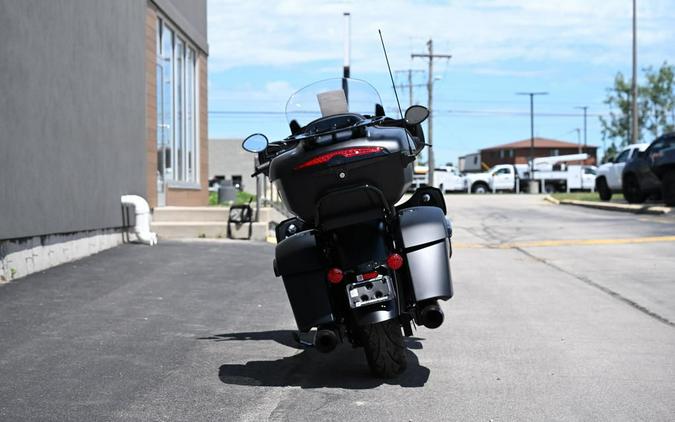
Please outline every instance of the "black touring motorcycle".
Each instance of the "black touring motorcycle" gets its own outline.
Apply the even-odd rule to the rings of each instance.
[[[258,155],[255,175],[263,173],[274,183],[285,205],[296,217],[284,221],[276,227],[275,275],[282,277],[300,334],[317,327],[313,342],[318,351],[329,352],[346,338],[355,346],[363,346],[369,366],[376,376],[388,378],[402,373],[406,368],[406,351],[403,335],[412,336],[412,323],[432,328],[438,328],[445,318],[437,300],[448,300],[453,294],[449,261],[452,252],[450,241],[452,230],[441,191],[432,187],[421,187],[405,202],[395,205],[411,185],[415,158],[425,146],[421,124],[430,114],[425,107],[416,105],[407,109],[403,119],[386,118],[379,94],[370,84],[356,79],[338,78],[314,83],[297,92],[287,101],[286,112],[292,134],[284,140],[270,143],[263,134],[250,135],[242,144],[243,148]]]

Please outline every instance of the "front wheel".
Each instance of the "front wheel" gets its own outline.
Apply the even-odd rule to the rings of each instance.
[[[380,378],[392,378],[404,372],[407,366],[406,355],[406,349],[401,330],[401,326],[396,319],[360,327],[361,340],[369,367],[374,375]]]
[[[607,201],[611,200],[612,195],[612,191],[610,189],[605,178],[599,178],[596,182],[596,189],[599,195],[599,198],[603,201]]]
[[[623,183],[623,189],[624,197],[628,202],[632,204],[637,204],[642,203],[646,200],[646,195],[642,191],[640,187],[639,182],[637,178],[634,174],[628,174],[624,176]]]
[[[662,183],[662,198],[666,205],[671,206],[675,206],[675,170],[670,170],[663,176]]]

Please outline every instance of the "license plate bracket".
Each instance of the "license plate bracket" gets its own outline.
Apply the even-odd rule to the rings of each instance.
[[[351,283],[346,286],[346,291],[350,306],[353,309],[390,300],[396,297],[391,277],[382,275],[370,280]]]

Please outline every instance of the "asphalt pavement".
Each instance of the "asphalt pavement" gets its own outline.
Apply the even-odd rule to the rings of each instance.
[[[266,243],[223,241],[162,242],[157,246],[126,245],[0,286],[0,420],[184,420],[307,421],[330,420],[378,421],[649,420],[673,420],[675,407],[675,216],[644,216],[548,204],[540,196],[490,195],[448,195],[448,210],[455,223],[453,267],[455,297],[443,304],[447,322],[438,330],[419,329],[408,342],[409,368],[400,378],[382,381],[371,377],[361,350],[344,345],[327,356],[293,342],[294,323],[281,280],[274,277],[271,264],[274,246]]]

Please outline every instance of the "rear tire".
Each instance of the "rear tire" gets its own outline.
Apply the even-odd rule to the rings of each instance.
[[[551,183],[545,183],[544,189],[547,194],[552,194],[556,192],[556,188],[555,184]]]
[[[671,169],[666,172],[663,177],[662,182],[662,198],[666,205],[671,206],[675,206],[675,169]]]
[[[639,185],[637,177],[633,174],[626,174],[623,179],[623,190],[624,196],[628,203],[637,204],[642,203],[646,200],[646,195],[642,191]]]
[[[605,178],[604,177],[599,179],[596,182],[596,189],[599,195],[599,198],[603,201],[607,201],[611,200],[612,194],[612,192],[609,187]]]
[[[488,192],[490,187],[486,184],[481,182],[478,182],[473,185],[471,189],[472,193],[480,194],[484,194]]]
[[[360,327],[361,341],[363,345],[367,361],[372,373],[377,377],[382,378],[392,378],[404,372],[407,368],[406,349],[401,330],[401,326],[396,319]]]

